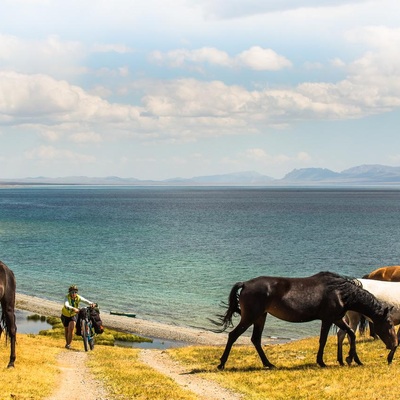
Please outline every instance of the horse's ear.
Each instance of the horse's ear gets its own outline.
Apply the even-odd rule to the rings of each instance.
[[[385,308],[384,316],[385,314],[385,316],[389,316],[393,310],[394,308],[394,306],[389,306]]]

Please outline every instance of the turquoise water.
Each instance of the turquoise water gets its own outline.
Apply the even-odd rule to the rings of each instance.
[[[400,190],[384,189],[206,188],[144,187],[68,187],[27,187],[0,189],[0,259],[14,270],[19,292],[61,302],[69,284],[76,283],[84,296],[99,303],[103,311],[111,310],[134,311],[140,318],[187,326],[211,327],[207,319],[221,312],[219,303],[226,300],[233,283],[260,275],[307,276],[323,270],[359,277],[380,266],[400,264]],[[295,338],[319,334],[319,323],[295,324],[284,323],[270,316],[267,320],[266,335]]]

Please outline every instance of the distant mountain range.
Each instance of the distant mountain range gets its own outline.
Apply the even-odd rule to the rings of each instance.
[[[380,165],[361,165],[339,172],[335,172],[331,170],[323,168],[309,168],[295,169],[286,175],[281,179],[277,179],[251,171],[217,175],[203,176],[199,176],[187,179],[183,178],[176,178],[159,181],[147,180],[141,180],[134,178],[122,178],[114,176],[104,177],[95,177],[77,176],[53,178],[43,177],[32,177],[20,179],[0,179],[0,185],[36,185],[43,184],[52,185],[128,185],[147,186],[145,185],[204,186],[306,186],[315,186],[322,185],[327,186],[360,185],[400,185],[400,167],[395,167]]]

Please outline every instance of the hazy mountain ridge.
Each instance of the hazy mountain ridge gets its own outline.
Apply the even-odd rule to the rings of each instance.
[[[190,178],[173,178],[159,181],[153,180],[142,180],[134,178],[121,178],[116,176],[100,177],[75,176],[54,178],[40,177],[32,177],[20,179],[0,179],[0,184],[15,185],[20,184],[89,185],[135,185],[139,186],[152,185],[174,185],[178,186],[203,185],[228,186],[232,185],[255,186],[314,185],[389,185],[400,184],[400,167],[395,167],[380,165],[363,165],[350,168],[341,172],[337,172],[324,168],[309,168],[295,169],[286,175],[281,179],[277,179],[252,171],[246,171],[234,173],[205,176],[198,176]]]

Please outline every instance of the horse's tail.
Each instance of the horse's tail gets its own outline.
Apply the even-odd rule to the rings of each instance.
[[[217,321],[210,319],[209,320],[214,324],[222,328],[211,331],[218,333],[224,332],[228,328],[233,326],[232,319],[235,314],[241,314],[239,303],[239,294],[240,296],[239,290],[244,287],[244,282],[237,282],[232,288],[229,297],[228,304],[224,303],[223,302],[223,306],[227,307],[225,314],[217,315],[218,319]]]
[[[8,335],[8,331],[6,321],[6,316],[4,311],[2,307],[2,312],[0,322],[0,338],[4,330],[6,334],[6,338]]]

